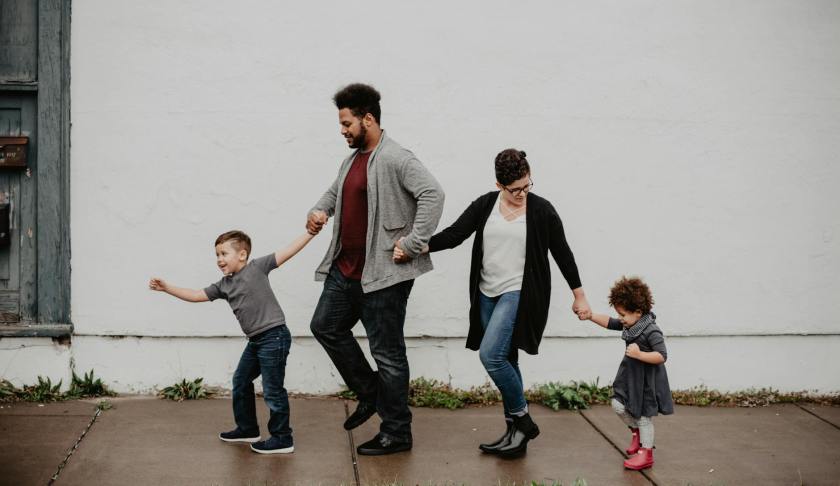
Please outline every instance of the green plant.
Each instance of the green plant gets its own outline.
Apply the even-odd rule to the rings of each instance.
[[[94,373],[92,368],[89,373],[85,373],[81,379],[73,370],[70,388],[66,394],[66,398],[85,398],[105,396],[114,396],[115,394],[105,386],[99,378],[94,379]]]
[[[418,407],[443,408],[455,409],[464,407],[464,403],[458,392],[447,385],[432,379],[419,378],[411,381],[409,392],[409,404]]]
[[[409,404],[413,406],[422,407],[455,409],[470,405],[486,405],[498,402],[501,398],[498,392],[489,383],[479,387],[474,387],[469,390],[463,390],[455,389],[448,385],[433,379],[420,378],[410,381]]]
[[[608,403],[610,394],[610,386],[600,387],[597,380],[592,383],[579,382],[573,381],[568,385],[554,382],[547,383],[529,391],[526,395],[530,401],[541,403],[555,410],[566,409],[572,410],[587,409],[591,404]]]
[[[38,382],[36,385],[25,386],[19,393],[20,398],[27,401],[40,402],[58,401],[64,399],[63,395],[60,391],[62,381],[59,381],[58,384],[53,385],[50,378],[43,378],[40,374],[37,378]]]
[[[4,379],[0,381],[0,401],[4,402],[17,400],[19,391],[12,383]]]
[[[113,408],[113,404],[108,400],[100,400],[97,405],[97,409],[100,410],[104,411],[109,410]]]
[[[213,393],[206,389],[202,382],[204,378],[198,378],[192,381],[188,381],[184,379],[180,382],[164,388],[159,394],[162,398],[178,401],[208,398]]]

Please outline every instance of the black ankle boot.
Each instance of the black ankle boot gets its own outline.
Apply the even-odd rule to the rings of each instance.
[[[527,413],[523,416],[514,416],[513,429],[508,444],[498,448],[495,452],[500,456],[510,458],[520,456],[526,452],[528,441],[533,439],[539,435],[539,429]]]
[[[510,419],[506,419],[506,430],[502,436],[494,442],[490,443],[482,443],[479,447],[483,452],[488,453],[495,453],[500,447],[504,447],[510,442],[510,438],[513,431],[513,421]]]

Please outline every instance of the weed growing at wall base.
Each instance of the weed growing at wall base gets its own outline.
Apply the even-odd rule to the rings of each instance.
[[[811,403],[823,405],[840,405],[840,393],[828,394],[817,394],[804,391],[783,393],[771,388],[751,389],[734,392],[720,392],[700,386],[687,390],[672,390],[673,402],[678,405],[701,406],[744,407],[765,406],[780,403]],[[468,390],[461,390],[436,380],[421,377],[410,381],[409,404],[416,407],[443,408],[456,409],[471,406],[493,405],[502,401],[499,392],[489,383],[479,387],[474,387]],[[585,409],[592,405],[609,403],[612,391],[610,386],[600,386],[598,380],[589,383],[582,381],[573,381],[567,384],[552,382],[536,386],[526,391],[526,397],[530,403],[539,403],[555,410],[576,410]],[[349,390],[345,390],[337,394],[340,399],[356,399],[356,394]]]
[[[37,384],[31,385],[25,385],[20,389],[7,380],[0,380],[0,401],[7,402],[15,401],[48,402],[82,398],[90,398],[104,396],[116,396],[102,383],[101,379],[95,378],[94,371],[91,370],[81,378],[73,372],[70,388],[67,392],[60,392],[62,381],[54,385],[49,377],[45,378],[39,375]]]
[[[158,393],[160,397],[180,402],[186,400],[194,400],[208,398],[214,394],[203,385],[203,378],[197,378],[191,382],[184,379],[179,383],[174,384],[165,388]]]

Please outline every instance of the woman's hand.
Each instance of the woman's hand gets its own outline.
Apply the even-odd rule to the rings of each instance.
[[[636,359],[640,359],[641,353],[639,346],[635,343],[632,343],[626,347],[625,354],[627,356]]]
[[[408,262],[410,258],[404,251],[400,246],[405,237],[401,237],[398,241],[395,242],[393,253],[393,261],[398,264]]]
[[[151,278],[149,282],[149,289],[157,291],[167,291],[167,283],[163,279],[157,278]]]
[[[578,316],[579,320],[586,320],[591,318],[592,312],[588,302],[585,296],[582,291],[582,288],[574,290],[575,298],[572,308],[573,312]]]

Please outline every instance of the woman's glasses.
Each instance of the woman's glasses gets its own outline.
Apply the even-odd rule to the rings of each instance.
[[[518,188],[511,189],[506,186],[501,186],[508,192],[514,196],[518,196],[523,193],[529,193],[534,185],[533,181],[529,179],[529,184],[522,187]]]

